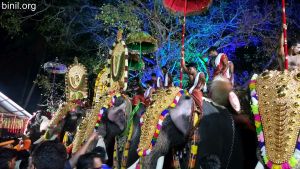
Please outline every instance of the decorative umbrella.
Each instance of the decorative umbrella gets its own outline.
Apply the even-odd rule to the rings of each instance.
[[[157,40],[147,33],[145,32],[138,32],[134,33],[130,33],[127,38],[126,43],[127,47],[132,54],[139,54],[139,62],[142,62],[141,57],[142,59],[142,54],[145,54],[155,52],[157,49]],[[137,64],[139,65],[135,65],[134,67],[143,67],[143,65]],[[132,65],[129,66],[132,67]]]
[[[58,62],[58,58],[56,58],[54,62],[46,62],[43,66],[44,70],[50,74],[50,75],[53,74],[53,78],[51,90],[50,99],[51,104],[50,107],[53,107],[54,104],[53,95],[54,90],[55,86],[55,82],[56,74],[65,74],[68,70],[66,66],[66,65],[59,63]]]
[[[176,12],[183,13],[184,17],[183,25],[182,30],[182,38],[181,57],[181,61],[180,80],[180,88],[182,88],[182,80],[183,74],[182,69],[183,65],[184,53],[184,41],[185,31],[186,15],[192,15],[190,14],[200,13],[207,10],[210,5],[212,2],[212,0],[163,0],[163,3],[166,8],[174,12]]]
[[[58,61],[56,58],[55,62],[48,62],[43,65],[44,70],[48,72],[48,73],[57,74],[65,74],[67,72],[67,68],[66,65],[56,62]]]
[[[138,32],[134,33],[130,33],[127,38],[126,43],[126,44],[128,48],[131,53],[139,53],[137,54],[146,53],[151,53],[156,51],[157,49],[157,40],[147,33],[145,32]]]

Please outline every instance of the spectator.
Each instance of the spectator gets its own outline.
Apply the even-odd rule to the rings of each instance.
[[[31,169],[64,169],[66,161],[67,161],[67,155],[66,150],[63,144],[55,142],[56,141],[45,141],[36,147],[32,154],[32,158]]]
[[[0,169],[14,169],[16,164],[17,154],[16,150],[7,148],[0,148]]]
[[[100,154],[91,152],[83,155],[79,157],[77,165],[77,169],[110,169],[107,165],[103,164],[101,158],[103,157]]]
[[[105,163],[106,163],[106,161],[107,157],[105,156],[107,156],[106,153],[105,149],[103,147],[97,146],[99,147],[95,147],[92,151],[92,153],[94,153],[98,154],[101,159],[102,162]]]

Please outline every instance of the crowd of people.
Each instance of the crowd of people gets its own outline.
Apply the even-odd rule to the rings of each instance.
[[[0,143],[0,169],[70,169],[74,168],[81,169],[111,169],[105,163],[107,159],[105,148],[98,146],[91,150],[88,150],[90,145],[97,141],[99,136],[95,131],[80,149],[71,156],[69,156],[64,145],[55,140],[51,141],[45,141],[41,143],[37,144],[32,144],[27,136],[25,140],[21,139],[18,143],[13,140],[11,140]],[[18,144],[15,147],[14,144]]]

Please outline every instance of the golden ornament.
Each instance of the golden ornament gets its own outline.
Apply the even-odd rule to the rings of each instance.
[[[143,116],[143,124],[141,128],[141,134],[138,149],[142,149],[144,150],[148,149],[155,131],[160,116],[163,110],[167,109],[169,106],[173,101],[177,94],[180,90],[180,88],[176,87],[172,87],[168,89],[166,89],[158,90],[154,96],[153,94],[152,100],[153,98],[153,102],[146,111]]]
[[[259,112],[261,116],[262,125],[264,130],[264,136],[266,147],[266,154],[269,160],[276,164],[281,164],[288,161],[292,156],[294,152],[299,133],[300,127],[300,113],[296,113],[300,111],[300,105],[298,101],[300,84],[298,80],[300,79],[300,75],[299,71],[295,70],[290,72],[286,71],[284,73],[277,71],[265,71],[262,75],[258,77],[256,87],[257,92],[259,99]],[[265,91],[268,94],[264,94]]]

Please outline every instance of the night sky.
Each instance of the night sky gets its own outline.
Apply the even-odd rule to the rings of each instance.
[[[42,37],[37,34],[33,32],[27,32],[25,35],[12,38],[4,31],[0,29],[0,44],[1,48],[0,57],[0,91],[6,95],[22,107],[29,112],[36,111],[37,105],[41,98],[40,95],[40,91],[37,86],[34,88],[32,96],[31,96],[27,107],[24,107],[26,100],[33,85],[33,80],[35,80],[36,76],[39,71],[44,71],[41,68],[42,63],[45,62],[47,53],[44,42]]]

